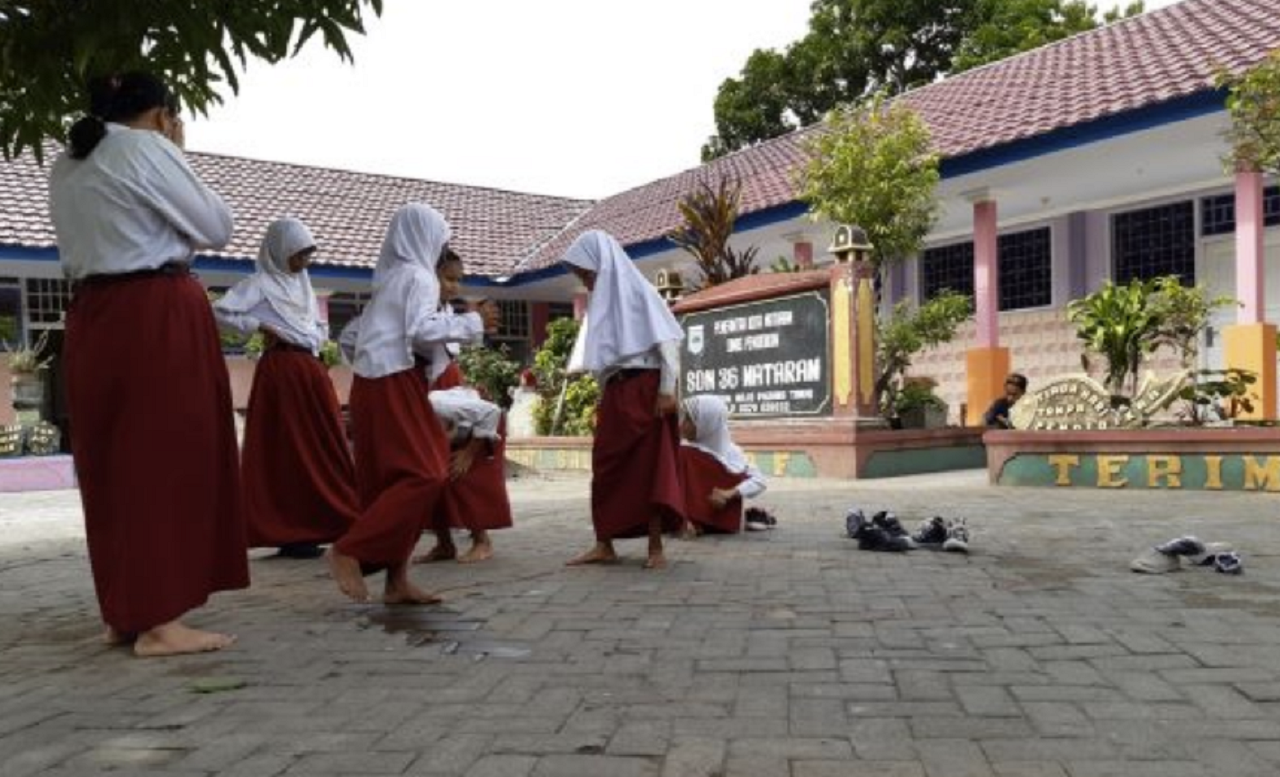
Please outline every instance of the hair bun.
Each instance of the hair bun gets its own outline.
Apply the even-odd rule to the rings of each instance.
[[[71,157],[75,159],[84,159],[92,152],[105,136],[107,132],[105,122],[99,116],[89,115],[80,119],[71,127],[68,137]]]

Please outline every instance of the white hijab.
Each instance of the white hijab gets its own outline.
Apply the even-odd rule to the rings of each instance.
[[[413,362],[412,347],[407,336],[420,316],[435,315],[439,308],[440,298],[436,267],[451,233],[449,225],[438,211],[422,203],[410,203],[399,208],[392,217],[373,276],[373,297],[363,313],[356,337],[354,367],[357,374],[369,378],[381,377],[409,367]]]
[[[692,441],[684,440],[683,444],[703,451],[715,457],[732,473],[737,474],[747,471],[749,464],[742,450],[732,442],[728,427],[728,407],[722,399],[713,395],[701,395],[685,399],[682,403],[683,411],[696,428],[695,436]]]
[[[319,316],[317,300],[306,269],[296,274],[289,271],[288,262],[292,256],[316,245],[311,233],[304,223],[294,218],[282,218],[269,225],[259,250],[254,274],[229,290],[218,302],[219,308],[232,313],[249,313],[260,301],[265,300],[283,320],[300,333],[315,332]]]
[[[374,271],[373,282],[375,288],[404,270],[421,271],[439,291],[436,270],[444,248],[451,238],[451,229],[442,215],[432,207],[419,203],[411,203],[403,206],[393,215]]]
[[[603,231],[592,230],[579,235],[560,261],[596,273],[595,287],[590,294],[587,313],[590,325],[585,327],[584,354],[583,363],[586,369],[597,374],[631,357],[646,353],[659,344],[684,338],[682,328],[656,290],[640,272],[615,238]]]

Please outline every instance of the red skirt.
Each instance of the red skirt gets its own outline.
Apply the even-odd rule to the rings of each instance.
[[[743,500],[739,498],[733,499],[720,509],[713,508],[709,497],[713,489],[734,489],[747,478],[746,473],[730,473],[718,459],[702,450],[681,445],[680,452],[681,474],[684,487],[686,518],[702,527],[704,531],[712,533],[737,533],[741,531],[743,515]]]
[[[307,352],[270,348],[257,363],[247,413],[242,466],[250,547],[272,547],[297,543],[328,543],[340,538],[359,516],[354,467],[345,436],[336,391],[322,363]]]
[[[103,620],[119,632],[139,633],[174,620],[205,603],[212,593],[249,586],[244,517],[229,378],[213,316],[203,288],[193,277],[159,275],[86,286],[77,290],[67,316],[64,360],[72,448],[84,511],[90,561]]]
[[[432,527],[483,531],[511,528],[513,521],[505,477],[505,446],[506,426],[504,414],[498,429],[500,439],[482,452],[465,475],[458,479],[449,481],[432,520]],[[464,384],[463,374],[456,363],[451,363],[432,385],[432,390],[447,390]]]
[[[647,535],[650,519],[656,514],[662,518],[664,531],[678,531],[683,519],[684,501],[679,476],[678,451],[678,422],[675,414],[660,418],[655,417],[654,410],[658,394],[659,374],[658,370],[645,370],[640,374],[611,381],[605,386],[598,410],[592,453],[593,473],[591,488],[592,518],[597,538],[601,541]]]
[[[364,510],[354,525],[334,546],[339,552],[359,560],[368,568],[406,564],[421,532],[425,516],[432,515],[447,480],[448,442],[428,400],[426,379],[419,369],[412,368],[378,379],[354,376],[350,396],[357,489]]]

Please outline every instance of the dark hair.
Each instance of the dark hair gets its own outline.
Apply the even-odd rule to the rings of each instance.
[[[1023,375],[1019,373],[1012,373],[1006,378],[1005,385],[1012,384],[1019,388],[1022,392],[1026,392],[1028,385],[1028,379]]]
[[[441,255],[436,266],[438,272],[445,265],[449,263],[457,263],[463,265],[463,258],[458,254],[446,243],[442,250]]]
[[[70,152],[73,159],[87,158],[106,134],[105,122],[128,122],[151,109],[162,107],[175,116],[180,107],[176,97],[158,77],[146,72],[130,72],[123,74],[93,78],[88,82],[89,102],[88,114],[73,124],[69,134]]]

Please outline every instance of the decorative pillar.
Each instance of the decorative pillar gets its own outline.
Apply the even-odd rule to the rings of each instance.
[[[575,292],[573,299],[574,316],[576,320],[581,321],[586,314],[588,301],[588,293],[585,291]]]
[[[830,251],[837,259],[829,270],[831,306],[830,328],[832,387],[834,397],[833,412],[835,416],[852,417],[873,425],[883,425],[876,406],[875,321],[874,265],[869,260],[872,247],[860,227],[842,225],[837,230]]]
[[[1276,416],[1277,387],[1276,380],[1276,325],[1265,321],[1264,244],[1264,221],[1263,176],[1260,172],[1242,171],[1236,173],[1235,199],[1236,239],[1236,296],[1241,304],[1235,325],[1224,327],[1223,335],[1226,367],[1252,371],[1259,377],[1253,388],[1256,397],[1252,411],[1241,416],[1253,420],[1274,420]]]
[[[969,349],[966,356],[967,396],[967,416],[965,420],[967,426],[981,426],[986,408],[1003,393],[1003,384],[1012,367],[1009,350],[999,346],[999,300],[997,203],[990,191],[983,189],[965,195],[973,205],[974,241],[974,282],[975,346]]]

